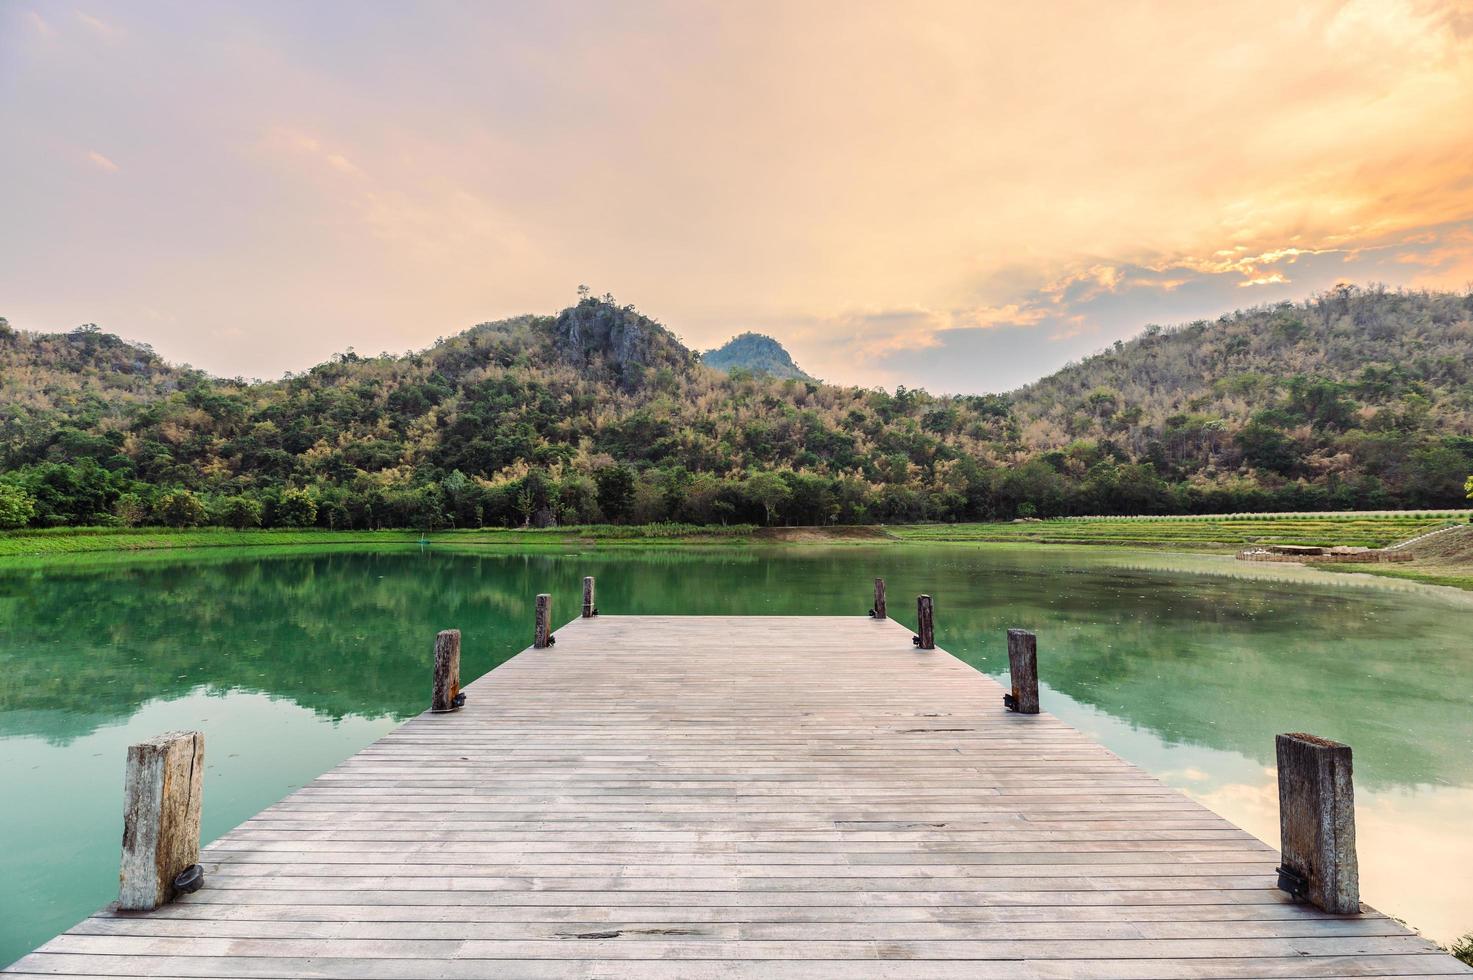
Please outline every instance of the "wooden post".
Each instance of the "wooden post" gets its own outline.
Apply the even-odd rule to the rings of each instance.
[[[923,594],[917,597],[917,612],[918,634],[913,641],[916,646],[922,649],[934,649],[934,636],[933,603],[931,596]]]
[[[176,897],[175,877],[199,862],[204,735],[194,731],[163,734],[128,748],[125,778],[125,805],[118,905],[122,910],[152,910]]]
[[[886,588],[884,579],[876,577],[874,581],[874,603],[869,615],[876,620],[883,621],[887,619],[886,600]]]
[[[1039,708],[1036,637],[1032,632],[1020,629],[1009,629],[1007,634],[1012,690],[1004,699],[1006,707],[1016,712],[1026,714],[1038,714]]]
[[[1359,913],[1358,869],[1355,840],[1352,755],[1350,746],[1303,733],[1289,733],[1276,736],[1280,815],[1282,864],[1279,870],[1279,887],[1330,913]]]
[[[583,595],[582,618],[591,618],[596,615],[595,598],[595,579],[591,575],[583,578]]]
[[[436,637],[434,648],[432,700],[430,711],[438,713],[452,712],[465,703],[460,690],[460,669],[461,635],[460,630],[452,629],[439,632]]]
[[[550,594],[537,594],[535,606],[534,648],[546,648],[554,642],[550,626]]]

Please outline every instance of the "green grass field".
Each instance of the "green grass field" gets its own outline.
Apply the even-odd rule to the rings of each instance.
[[[1446,573],[1436,569],[1432,570],[1397,564],[1373,564],[1345,563],[1320,565],[1315,567],[1334,572],[1365,574],[1387,578],[1392,578],[1432,585],[1439,585],[1473,591],[1473,574]]]
[[[1222,554],[1258,544],[1355,545],[1378,548],[1468,517],[1464,512],[1282,515],[1198,518],[1074,518],[1031,522],[893,526],[884,528],[761,529],[746,525],[704,527],[673,524],[623,526],[603,525],[540,529],[437,530],[428,535],[436,545],[455,547],[561,547],[585,545],[635,547],[677,545],[771,545],[789,547],[828,543],[867,544],[949,542],[990,542],[1154,547]],[[289,547],[300,550],[321,547],[404,545],[420,542],[422,534],[413,530],[331,531],[312,529],[237,530],[218,528],[61,528],[0,533],[0,563],[28,563],[54,556],[106,553],[115,554],[209,548]]]
[[[1226,517],[1117,518],[1077,518],[1009,523],[904,526],[890,529],[893,535],[904,541],[961,541],[1140,546],[1169,546],[1193,550],[1226,551],[1262,544],[1339,545],[1383,547],[1453,522],[1468,520],[1466,511],[1386,514],[1250,515]]]
[[[315,529],[265,529],[237,530],[221,528],[166,529],[162,528],[58,528],[0,533],[0,561],[101,552],[116,553],[213,548],[288,547],[297,548],[415,544],[423,538],[421,532],[409,530],[358,531],[331,531]],[[428,535],[436,544],[460,546],[537,546],[554,547],[586,543],[632,546],[690,543],[746,543],[755,531],[750,525],[704,527],[674,524],[625,526],[601,525],[543,529],[513,529],[437,530]]]

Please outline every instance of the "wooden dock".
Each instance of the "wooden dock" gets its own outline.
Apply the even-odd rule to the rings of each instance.
[[[494,978],[915,977],[1284,977],[1437,975],[1473,972],[1383,915],[1330,916],[1293,903],[1275,888],[1275,851],[1046,714],[1026,716],[1004,711],[1000,685],[940,650],[917,650],[902,625],[858,617],[596,617],[563,626],[550,649],[529,649],[468,687],[468,703],[455,714],[422,714],[205,849],[206,887],[151,913],[100,912],[11,966],[15,974],[168,977]]]

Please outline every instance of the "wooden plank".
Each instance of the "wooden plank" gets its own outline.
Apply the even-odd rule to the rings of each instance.
[[[1466,968],[1378,912],[1336,917],[1290,901],[1275,887],[1274,850],[1044,713],[1024,718],[1003,709],[999,685],[941,651],[918,656],[907,629],[865,617],[599,617],[563,625],[556,645],[529,649],[480,680],[461,711],[416,718],[205,848],[206,888],[145,916],[102,911],[11,967],[15,975],[210,977],[682,977],[1257,977],[1467,975]]]

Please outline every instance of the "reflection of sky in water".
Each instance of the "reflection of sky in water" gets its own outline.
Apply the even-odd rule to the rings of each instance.
[[[0,738],[0,765],[8,801],[25,800],[25,806],[0,806],[0,841],[24,843],[24,847],[7,847],[0,860],[0,963],[7,963],[116,897],[123,789],[124,747],[170,729],[200,729],[206,734],[206,763],[201,832],[206,841],[214,839],[295,788],[306,783],[397,725],[391,718],[327,721],[289,701],[256,693],[207,694],[197,690],[181,698],[148,702],[123,723],[108,725],[63,746],[35,737]]]
[[[1372,790],[1358,784],[1356,791],[1357,848],[1363,901],[1397,917],[1431,937],[1445,943],[1473,929],[1473,832],[1473,787],[1419,786]],[[1166,742],[1101,711],[1046,688],[1041,694],[1046,709],[1106,746],[1274,847],[1278,847],[1279,819],[1276,771],[1234,752]]]
[[[1473,595],[1401,582],[1211,557],[1025,546],[919,546],[501,555],[418,549],[309,556],[168,558],[0,573],[0,768],[11,805],[0,809],[0,935],[0,962],[8,962],[114,897],[125,745],[166,729],[200,727],[207,732],[204,832],[212,838],[322,772],[421,708],[427,694],[429,641],[440,627],[459,626],[465,634],[464,676],[474,679],[527,644],[532,595],[552,591],[556,623],[574,616],[583,574],[599,576],[599,606],[609,613],[864,614],[875,574],[888,579],[891,617],[910,624],[919,591],[936,596],[938,644],[994,676],[1005,668],[1004,629],[1018,625],[1037,630],[1047,709],[1271,844],[1278,840],[1272,735],[1302,729],[1350,743],[1355,749],[1361,869],[1364,899],[1445,942],[1473,928],[1473,843],[1464,814],[1473,813],[1467,761],[1473,754]]]

